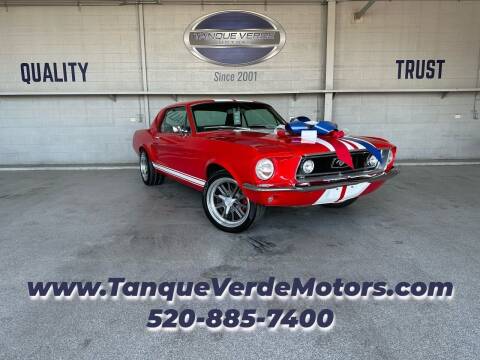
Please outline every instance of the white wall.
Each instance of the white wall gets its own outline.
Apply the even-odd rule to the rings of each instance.
[[[10,7],[8,12],[0,10],[0,92],[69,91],[82,91],[137,90],[141,87],[140,66],[140,54],[137,11],[134,6],[119,7],[82,7],[80,11],[75,7]],[[135,160],[131,148],[131,135],[143,124],[133,123],[128,119],[142,112],[138,97],[118,97],[116,102],[107,97],[33,97],[0,97],[0,164],[85,163],[128,162]],[[45,82],[26,84],[21,77],[20,64],[25,62],[60,63],[66,61],[89,62],[86,82],[80,81],[72,82]]]
[[[178,101],[209,96],[209,92],[262,91],[294,91],[324,88],[326,23],[326,5],[291,5],[245,6],[145,5],[146,43],[149,91],[184,92],[198,92],[199,96],[178,96]],[[480,1],[379,1],[374,4],[360,22],[353,22],[353,13],[362,6],[362,2],[337,2],[336,45],[334,83],[336,89],[380,89],[477,87],[478,65],[480,45]],[[136,6],[86,7],[9,7],[9,11],[0,11],[0,92],[101,91],[142,91],[138,14]],[[129,121],[144,112],[142,98],[135,96],[118,96],[116,101],[106,96],[0,97],[0,164],[86,163],[129,162],[136,161],[131,145],[133,131],[147,125]],[[440,94],[378,94],[337,94],[334,99],[334,120],[352,133],[384,136],[399,146],[399,158],[408,159],[480,158],[480,120],[473,120],[474,94],[449,94],[442,98]],[[266,62],[241,68],[229,68],[203,62],[189,53],[183,43],[183,32],[191,22],[202,15],[224,9],[242,9],[260,12],[278,21],[286,31],[286,45],[280,53]],[[24,62],[58,62],[64,61],[89,61],[87,81],[25,84],[21,79],[20,64]],[[271,95],[239,97],[269,102],[285,117],[303,114],[315,118],[323,117],[323,95]],[[396,59],[431,59],[445,59],[442,79],[397,79]],[[213,81],[214,72],[257,71],[258,81],[246,83],[219,83]],[[150,96],[150,110],[152,118],[161,107],[174,101],[171,96]]]
[[[364,4],[360,2],[337,3],[337,11],[334,87],[340,89],[471,88],[478,87],[478,80],[480,41],[480,1],[393,1],[389,2],[376,2],[368,11],[363,19],[358,23],[353,20],[353,14]],[[480,158],[480,120],[473,119],[474,93],[450,93],[443,97],[441,93],[419,94],[337,94],[334,103],[334,120],[356,134],[371,133],[389,139],[399,147],[398,158],[419,159],[437,159]],[[398,79],[396,59],[445,59],[441,79]]]
[[[133,6],[102,6],[84,7],[80,10],[76,7],[61,6],[57,7],[49,6],[45,7],[9,7],[8,11],[0,11],[0,91],[79,91],[138,90],[142,84],[139,74],[140,62],[140,52],[137,9]],[[27,84],[21,79],[20,64],[34,62],[48,63],[66,61],[88,62],[87,81],[65,82],[60,83],[44,82]]]
[[[398,146],[398,157],[402,159],[480,159],[480,120],[473,120],[471,110],[473,108],[474,94],[458,94],[452,93],[443,98],[438,94],[374,94],[362,95],[356,94],[348,95],[342,94],[336,96],[334,104],[334,112],[336,120],[340,127],[349,129],[351,134],[363,134],[368,133],[388,139]],[[455,119],[456,115],[460,115],[461,119]]]
[[[133,132],[137,129],[144,127],[144,124],[133,123],[129,121],[129,116],[134,116],[140,112],[139,98],[135,97],[118,97],[116,103],[107,97],[70,97],[28,97],[0,99],[0,164],[59,164],[106,163],[112,162],[119,163],[135,161],[132,151],[131,144]]]
[[[334,76],[336,89],[348,89],[443,88],[476,88],[480,40],[480,2],[476,1],[377,1],[368,11],[359,23],[353,22],[353,13],[363,6],[364,2],[342,2],[337,4],[335,70]],[[397,79],[396,59],[444,59],[442,79]]]

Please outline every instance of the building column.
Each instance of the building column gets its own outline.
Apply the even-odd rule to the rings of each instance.
[[[327,11],[327,37],[326,54],[325,77],[325,90],[333,90],[334,65],[335,45],[335,31],[336,9],[336,0],[328,0]],[[333,116],[333,93],[331,92],[326,92],[324,102],[324,120],[328,121],[332,121]]]
[[[139,3],[138,8],[138,14],[139,34],[140,48],[141,60],[142,82],[143,97],[144,109],[144,114],[145,124],[149,126],[151,125],[150,113],[148,96],[147,94],[149,90],[148,85],[147,61],[146,52],[145,36],[144,13],[144,5]]]

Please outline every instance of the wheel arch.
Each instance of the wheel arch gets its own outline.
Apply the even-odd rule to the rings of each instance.
[[[238,183],[239,179],[236,172],[231,166],[217,160],[212,160],[207,163],[205,171],[205,174],[207,181],[215,172],[223,170],[225,171],[234,178]]]
[[[222,166],[217,163],[213,163],[213,162],[209,164],[206,169],[206,178],[209,179],[215,172],[224,170],[228,172],[229,171]]]
[[[138,152],[139,156],[140,154],[143,150],[151,161],[152,157],[150,151],[151,150],[148,145],[144,144],[140,144],[138,148]]]

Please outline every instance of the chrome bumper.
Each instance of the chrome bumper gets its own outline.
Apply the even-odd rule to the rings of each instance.
[[[369,174],[360,174],[345,177],[325,182],[320,184],[310,185],[306,182],[305,185],[297,185],[289,187],[260,187],[248,183],[244,183],[243,186],[247,190],[263,192],[292,191],[305,192],[329,189],[344,186],[353,185],[366,182],[371,183],[379,181],[385,181],[393,177],[398,174],[398,170],[394,168],[390,170],[391,171]]]

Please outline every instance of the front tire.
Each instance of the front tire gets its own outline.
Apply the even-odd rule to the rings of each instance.
[[[337,203],[323,204],[322,206],[329,208],[343,208],[348,206],[355,202],[358,198],[353,198],[343,202]]]
[[[140,174],[143,181],[145,185],[150,186],[158,185],[164,182],[164,176],[156,171],[145,150],[140,150],[139,163]]]
[[[265,208],[250,201],[243,193],[235,180],[225,171],[218,171],[211,176],[204,187],[202,202],[205,213],[210,222],[222,231],[233,233],[242,232],[252,225],[254,221],[263,215]]]

